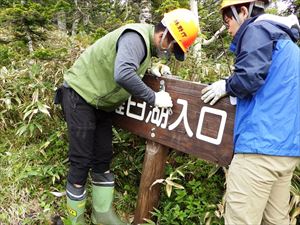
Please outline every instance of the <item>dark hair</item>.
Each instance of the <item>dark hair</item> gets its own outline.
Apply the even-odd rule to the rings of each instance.
[[[230,18],[234,17],[233,13],[230,6],[225,8],[222,11],[222,17],[224,21],[225,16],[229,18]],[[258,16],[259,15],[264,14],[264,9],[259,7],[253,6],[253,9],[251,13],[250,17]],[[238,13],[242,12],[241,11],[241,7],[244,6],[248,8],[249,10],[250,3],[246,3],[242,4],[239,4],[235,5],[237,12]]]
[[[165,31],[166,27],[161,23],[163,22],[159,22],[159,23],[155,25],[154,32],[157,33],[163,31],[161,32]],[[174,41],[174,39],[169,31],[168,30],[166,37],[169,42],[171,42],[173,39]]]

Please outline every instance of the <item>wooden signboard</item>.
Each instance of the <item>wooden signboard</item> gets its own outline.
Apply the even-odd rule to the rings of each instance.
[[[155,181],[164,177],[164,169],[168,154],[170,148],[193,155],[202,159],[224,166],[230,164],[233,154],[232,148],[235,107],[230,104],[229,98],[223,98],[213,106],[206,104],[200,99],[201,95],[201,90],[206,86],[202,84],[179,80],[180,79],[162,77],[162,78],[146,75],[142,80],[155,91],[163,89],[171,95],[173,102],[173,106],[171,110],[152,107],[143,102],[131,98],[116,110],[113,120],[114,125],[124,129],[147,139],[147,143],[142,172],[136,209],[133,224],[138,225],[143,223],[151,217],[151,211],[158,206],[160,191],[159,185],[152,185]]]
[[[119,108],[116,111],[114,118],[114,124],[119,127],[152,141],[177,150],[223,166],[230,164],[232,157],[233,129],[235,110],[235,106],[230,104],[229,98],[224,98],[220,100],[213,106],[204,103],[201,99],[201,90],[207,85],[171,78],[162,77],[160,78],[150,75],[145,75],[143,81],[154,90],[158,91],[163,88],[171,95],[173,102],[172,113],[168,110],[150,106],[144,102],[131,98]]]

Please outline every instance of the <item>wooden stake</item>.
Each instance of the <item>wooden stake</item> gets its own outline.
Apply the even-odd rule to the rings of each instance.
[[[146,146],[146,150],[144,158],[143,168],[141,178],[139,190],[138,199],[134,220],[134,225],[139,225],[137,224],[145,223],[144,218],[151,219],[151,211],[158,206],[159,201],[160,197],[160,185],[156,184],[151,187],[152,184],[158,179],[164,178],[164,170],[169,148],[165,146],[152,141],[148,141]]]

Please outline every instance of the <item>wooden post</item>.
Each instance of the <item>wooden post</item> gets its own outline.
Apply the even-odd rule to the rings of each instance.
[[[146,222],[144,220],[144,218],[150,219],[151,215],[150,211],[151,212],[154,208],[158,206],[160,195],[160,184],[153,185],[150,191],[151,185],[158,179],[164,178],[164,170],[169,148],[165,146],[152,141],[148,141],[146,146],[146,150],[144,160],[143,167],[140,184],[137,205],[134,220],[134,225]]]

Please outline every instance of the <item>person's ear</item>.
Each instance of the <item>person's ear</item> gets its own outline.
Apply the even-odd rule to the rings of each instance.
[[[154,35],[154,43],[157,48],[159,48],[161,39],[162,39],[163,33],[163,31],[159,31],[161,32],[156,32]]]
[[[161,39],[163,37],[163,33],[165,32],[161,31],[159,33],[159,38]]]
[[[240,14],[243,19],[244,20],[248,18],[249,14],[248,8],[244,6],[242,6],[240,10]]]
[[[162,38],[163,34],[163,32],[161,31],[154,34],[154,36],[156,38],[154,38],[156,42],[158,42],[159,43]]]

